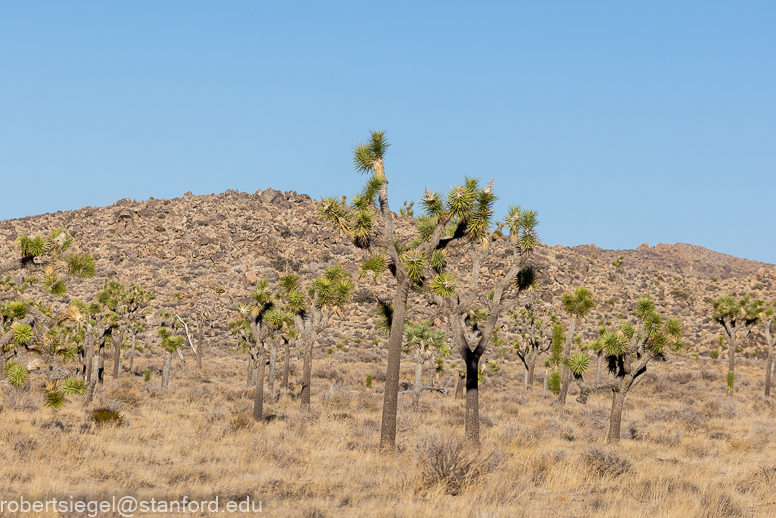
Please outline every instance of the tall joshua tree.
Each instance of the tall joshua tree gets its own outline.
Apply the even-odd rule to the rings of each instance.
[[[773,323],[774,315],[774,310],[776,307],[776,302],[773,305],[769,304],[766,305],[762,313],[764,330],[766,339],[766,345],[768,349],[768,356],[766,364],[765,391],[764,393],[767,398],[770,394],[773,366],[773,358],[775,353],[774,349],[775,341],[771,332],[771,327]]]
[[[683,346],[680,340],[682,329],[681,323],[675,319],[667,319],[656,311],[654,301],[648,293],[637,299],[635,314],[637,318],[636,324],[625,322],[618,331],[604,331],[600,339],[603,345],[602,350],[608,361],[608,378],[598,383],[589,383],[585,381],[584,374],[590,366],[590,357],[583,353],[576,353],[565,362],[573,375],[581,391],[577,400],[585,405],[591,392],[612,391],[612,405],[607,442],[616,444],[620,439],[622,415],[625,398],[630,390],[639,382],[647,371],[647,366],[650,361],[664,361],[668,348],[677,350]]]
[[[763,309],[763,300],[752,300],[748,294],[739,300],[731,293],[709,301],[713,308],[712,319],[722,326],[724,334],[729,346],[729,357],[728,386],[732,392],[733,386],[735,359],[735,352],[740,343],[750,335],[753,327],[760,322],[760,314]]]
[[[433,328],[426,320],[420,323],[406,322],[404,330],[404,335],[405,343],[407,347],[406,352],[414,354],[416,364],[412,405],[417,408],[422,387],[422,379],[423,365],[434,356],[434,352],[440,350],[445,345],[446,339],[446,335],[442,330]]]
[[[552,324],[554,317],[544,314],[540,305],[541,301],[531,300],[518,310],[510,310],[509,314],[518,333],[519,337],[514,340],[515,351],[525,367],[524,380],[524,388],[530,388],[534,383],[536,363],[540,355],[548,352],[552,343]]]
[[[451,204],[439,193],[427,191],[422,201],[427,213],[418,220],[418,238],[407,245],[403,244],[394,233],[393,214],[389,208],[388,185],[385,169],[384,157],[389,145],[383,131],[372,131],[369,141],[354,148],[354,164],[357,172],[370,175],[361,193],[354,197],[350,206],[343,198],[332,197],[323,201],[319,208],[319,215],[350,239],[356,247],[367,250],[370,256],[361,266],[362,275],[380,276],[384,271],[390,271],[397,283],[392,302],[394,310],[393,319],[388,341],[388,356],[382,418],[380,446],[383,451],[393,452],[395,448],[399,380],[403,331],[406,315],[408,298],[411,286],[421,280],[423,272],[430,263],[443,261],[445,255],[437,248],[444,248],[443,234],[452,219],[466,215],[464,210],[471,205],[471,200],[456,198],[454,190]],[[382,224],[382,235],[379,243],[374,223],[377,218]],[[444,243],[463,236],[464,227],[461,233],[448,236]]]
[[[287,302],[287,306],[294,316],[295,327],[302,341],[303,355],[303,374],[301,396],[301,405],[303,409],[310,409],[312,352],[318,336],[327,328],[334,314],[343,307],[353,294],[353,284],[346,272],[338,264],[327,268],[323,275],[318,278],[305,289],[300,284],[299,276],[293,273],[283,276],[279,281],[282,289],[281,295]]]
[[[573,294],[563,293],[561,301],[564,311],[570,316],[570,320],[564,348],[564,357],[567,361],[571,356],[571,351],[577,320],[583,318],[596,306],[591,296],[590,290],[584,287],[578,287]],[[563,369],[561,390],[553,404],[556,406],[561,406],[565,405],[571,374],[567,368]]]

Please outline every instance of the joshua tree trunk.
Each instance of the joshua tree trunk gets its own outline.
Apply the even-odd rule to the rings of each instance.
[[[466,356],[465,360],[466,366],[466,391],[465,436],[466,440],[472,443],[479,445],[479,426],[478,393],[479,357],[473,352],[469,352]]]
[[[91,335],[91,325],[88,325],[85,337],[85,380],[87,383],[91,381],[94,372],[92,360],[94,356],[94,341]]]
[[[565,405],[568,390],[571,377],[571,373],[568,368],[564,367],[562,371],[562,382],[561,389],[556,400],[553,404],[555,406],[561,406]],[[577,318],[573,317],[570,322],[567,338],[564,347],[564,358],[568,359],[571,355],[571,351]]]
[[[204,333],[204,323],[200,321],[198,325],[197,334],[196,360],[197,362],[197,370],[202,370],[202,365],[204,350],[204,341],[203,337]]]
[[[172,355],[171,351],[167,350],[165,354],[163,369],[162,382],[161,387],[162,391],[166,391],[168,387],[171,365]]]
[[[422,387],[422,378],[423,364],[422,359],[419,353],[416,353],[416,357],[415,374],[413,394],[412,399],[412,403],[413,407],[417,407],[419,400],[420,394]]]
[[[257,353],[256,370],[257,372],[254,397],[253,419],[259,421],[263,419],[263,402],[264,398],[263,393],[264,375],[266,359],[265,349],[264,349],[263,344],[259,344]]]
[[[532,387],[535,381],[535,370],[537,358],[538,354],[534,353],[531,356],[531,360],[529,364],[529,367],[527,371],[527,388]]]
[[[404,277],[399,280],[396,293],[393,302],[394,313],[388,343],[388,352],[384,398],[382,417],[380,445],[381,449],[386,452],[394,452],[395,448],[398,402],[398,394],[403,335],[403,329],[406,318],[406,306],[411,279]]]
[[[303,375],[301,395],[301,405],[302,409],[309,410],[310,406],[311,390],[311,369],[313,344],[309,343],[305,345],[304,353]]]
[[[98,355],[92,355],[91,364],[91,371],[92,375],[89,383],[89,387],[88,394],[86,399],[86,403],[90,403],[93,399],[97,384],[98,378],[95,374],[99,368],[99,359]]]
[[[768,348],[768,356],[766,364],[765,390],[764,394],[766,397],[770,396],[771,383],[773,366],[774,349],[774,341],[771,334],[770,329],[773,320],[770,317],[765,323],[765,331],[766,341]]]
[[[290,363],[290,340],[284,340],[285,343],[284,360],[283,374],[281,386],[284,390],[288,390],[288,383]]]
[[[250,353],[249,353],[247,369],[247,378],[246,383],[249,387],[253,384],[254,380],[254,369],[255,361],[252,357]]]
[[[117,337],[113,336],[113,345],[115,348],[114,354],[113,377],[114,379],[118,379],[120,377],[121,365],[121,345],[123,342],[124,335],[124,331],[121,331]]]
[[[268,393],[270,398],[274,398],[274,387],[276,375],[276,368],[277,346],[277,341],[274,339],[270,341],[270,366],[268,384]]]
[[[546,395],[548,390],[548,380],[549,370],[546,366],[545,368],[543,384],[543,395]]]
[[[465,377],[463,377],[459,375],[458,378],[457,385],[456,383],[455,399],[462,399],[464,396]]]
[[[105,358],[105,348],[101,346],[99,349],[98,358],[99,360],[97,372],[97,380],[100,385],[104,383]]]
[[[607,438],[607,442],[613,444],[618,443],[620,439],[622,415],[625,397],[627,393],[626,391],[616,391],[613,396],[609,430]]]
[[[129,372],[132,376],[132,372],[134,360],[136,349],[136,333],[132,333],[132,337],[131,354],[129,368]]]

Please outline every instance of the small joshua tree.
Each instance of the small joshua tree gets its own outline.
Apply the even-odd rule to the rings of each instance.
[[[574,294],[564,293],[561,298],[561,301],[564,311],[569,314],[570,320],[563,354],[566,361],[571,357],[571,350],[578,319],[584,318],[595,306],[595,304],[588,289],[584,287],[578,287]],[[562,381],[561,389],[554,403],[555,406],[561,406],[565,405],[571,374],[567,368],[563,368]]]
[[[513,348],[525,367],[524,378],[524,387],[528,388],[534,385],[535,369],[539,356],[549,351],[552,343],[552,323],[554,315],[550,316],[542,313],[541,301],[533,300],[528,302],[518,310],[512,310],[508,312],[514,326],[517,330],[519,337],[514,339]]]
[[[491,225],[492,205],[496,198],[492,191],[492,183],[485,189],[480,188],[475,180],[467,179],[466,185],[458,189],[451,195],[452,203],[458,203],[463,197],[470,200],[465,217],[466,246],[471,262],[469,273],[469,291],[465,294],[459,292],[453,275],[443,269],[430,284],[429,289],[441,311],[445,313],[452,329],[453,337],[466,369],[466,404],[465,433],[467,441],[475,446],[479,446],[479,379],[481,374],[479,363],[489,344],[501,313],[518,305],[520,294],[535,287],[535,271],[529,267],[525,267],[525,263],[539,240],[534,228],[538,223],[535,212],[522,210],[515,206],[510,207],[505,223],[509,230],[509,237],[500,238],[511,247],[511,263],[506,271],[489,290],[480,287],[480,268],[495,247],[490,244],[491,237],[488,233]],[[474,306],[482,298],[485,309]],[[513,290],[513,298],[507,299],[506,294]]]
[[[737,347],[751,334],[752,328],[760,322],[760,314],[763,309],[763,300],[752,300],[749,294],[740,299],[736,299],[734,295],[731,293],[725,296],[708,300],[713,308],[712,319],[722,326],[724,334],[729,346],[728,372],[733,374],[735,365],[735,354]],[[734,375],[728,377],[731,391]]]
[[[267,323],[266,316],[275,306],[273,293],[269,290],[269,282],[265,279],[259,279],[256,283],[256,287],[251,295],[253,300],[248,306],[240,305],[238,309],[247,321],[250,331],[250,343],[249,354],[255,370],[255,385],[253,419],[259,421],[263,419],[264,383],[264,376],[266,361],[266,351],[267,343],[272,334],[272,326]]]
[[[412,400],[413,407],[417,407],[422,389],[422,379],[423,365],[434,356],[434,352],[442,349],[446,341],[446,336],[444,332],[438,329],[431,327],[427,320],[419,323],[415,323],[409,322],[405,324],[404,332],[404,336],[406,347],[405,352],[412,354],[414,352],[415,365],[415,373],[414,386]]]
[[[168,388],[171,366],[172,354],[185,344],[185,337],[180,335],[176,335],[167,327],[160,327],[159,331],[159,335],[161,338],[161,345],[165,352],[161,387],[162,391],[166,391]]]
[[[776,307],[776,303],[774,304],[768,304],[763,311],[763,323],[766,341],[766,345],[768,349],[768,355],[766,363],[765,391],[764,393],[767,398],[770,394],[773,366],[773,358],[775,353],[774,349],[775,341],[771,332],[771,328],[774,318],[774,310]]]
[[[339,265],[335,264],[327,269],[323,275],[317,279],[305,289],[300,284],[299,276],[295,274],[289,274],[281,278],[279,282],[282,288],[281,295],[286,300],[288,310],[293,313],[296,330],[301,338],[304,358],[301,397],[301,406],[306,409],[310,408],[311,386],[312,352],[318,336],[327,328],[334,314],[343,307],[352,295],[354,286],[347,274]]]
[[[605,331],[600,338],[603,345],[602,351],[607,356],[609,376],[599,383],[587,383],[583,377],[590,365],[590,357],[585,353],[576,353],[564,362],[574,377],[581,391],[577,400],[584,405],[592,392],[612,391],[612,407],[607,442],[616,444],[620,439],[622,415],[625,398],[630,390],[644,378],[649,361],[664,361],[668,349],[678,350],[683,345],[680,339],[682,330],[681,324],[678,320],[664,317],[656,311],[654,301],[648,293],[637,299],[635,314],[637,318],[636,324],[625,322],[618,331]]]

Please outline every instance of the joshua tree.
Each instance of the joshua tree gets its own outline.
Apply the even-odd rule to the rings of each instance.
[[[329,324],[333,315],[342,308],[352,295],[353,289],[353,284],[345,271],[338,265],[331,266],[305,290],[300,285],[298,275],[292,273],[284,276],[279,281],[282,288],[281,295],[287,302],[288,310],[292,312],[294,316],[295,327],[301,338],[304,358],[301,397],[301,406],[306,409],[310,408],[311,385],[312,351],[318,337]]]
[[[682,328],[681,323],[675,319],[666,319],[656,311],[654,302],[650,295],[646,294],[637,300],[636,311],[637,323],[624,322],[619,331],[605,331],[600,338],[603,345],[603,353],[607,356],[609,376],[605,380],[598,383],[587,383],[584,379],[584,374],[590,366],[590,357],[583,353],[576,353],[565,362],[576,381],[581,392],[576,401],[585,404],[591,392],[612,391],[612,407],[607,442],[616,444],[620,439],[622,414],[625,398],[630,390],[639,382],[647,371],[647,365],[651,360],[663,361],[668,348],[676,350],[682,346],[680,339]]]
[[[740,343],[750,335],[753,327],[760,322],[760,314],[763,308],[763,300],[752,300],[749,294],[740,299],[736,299],[734,295],[731,293],[725,296],[709,300],[713,308],[712,319],[721,325],[729,346],[729,368],[727,377],[730,390],[733,389],[732,382],[734,378],[735,352]]]
[[[354,164],[357,171],[371,175],[361,193],[354,197],[351,207],[346,204],[345,199],[327,198],[319,208],[319,214],[349,238],[359,248],[368,250],[371,256],[362,264],[361,275],[372,275],[375,279],[388,270],[396,280],[397,284],[392,303],[395,310],[388,341],[388,352],[380,444],[383,451],[393,452],[395,448],[399,380],[403,330],[406,319],[407,303],[411,286],[420,280],[427,264],[444,262],[444,254],[439,250],[444,232],[453,218],[465,216],[465,209],[471,206],[471,199],[454,198],[453,203],[447,203],[441,194],[427,191],[422,201],[427,214],[418,219],[418,233],[420,238],[405,246],[394,234],[393,214],[390,210],[384,162],[384,156],[389,146],[383,131],[372,131],[368,142],[357,146],[354,150]],[[378,244],[373,233],[373,223],[376,217],[382,220],[382,240]],[[446,242],[463,235],[450,235]]]
[[[766,341],[766,345],[768,349],[768,356],[766,364],[765,393],[764,393],[767,398],[770,394],[771,383],[773,367],[773,358],[775,353],[774,348],[775,342],[771,333],[771,326],[773,322],[774,314],[774,310],[776,307],[776,303],[772,304],[767,304],[762,314],[764,318],[763,322]]]
[[[133,283],[127,288],[121,282],[113,280],[107,282],[102,290],[98,293],[97,300],[107,311],[116,315],[111,319],[115,321],[114,331],[112,334],[114,351],[113,378],[119,378],[121,369],[121,349],[126,331],[142,318],[141,311],[154,296],[151,292],[141,289],[138,285]]]
[[[434,356],[434,352],[440,350],[445,345],[446,339],[445,333],[439,329],[435,329],[426,321],[418,323],[406,322],[404,329],[404,336],[407,353],[414,353],[416,366],[415,367],[415,374],[414,387],[412,401],[413,407],[417,406],[422,388],[422,375],[424,363]]]
[[[128,328],[132,336],[131,345],[131,354],[129,368],[130,375],[132,373],[134,360],[136,351],[136,341],[137,335],[142,333],[146,330],[147,326],[146,322],[139,321],[135,321],[130,324],[129,328]]]
[[[595,306],[595,304],[588,289],[584,287],[578,287],[573,295],[565,292],[561,297],[561,301],[564,311],[569,314],[570,320],[564,350],[564,358],[567,362],[571,355],[571,351],[577,320],[586,316]],[[567,368],[563,369],[561,390],[553,404],[556,406],[561,406],[565,405],[571,374]]]
[[[91,254],[64,254],[72,246],[72,238],[65,229],[53,228],[46,237],[41,235],[33,237],[22,235],[16,241],[20,251],[20,257],[7,262],[0,264],[0,274],[6,274],[18,271],[33,273],[39,271],[44,272],[46,280],[45,286],[54,296],[60,296],[64,294],[67,286],[55,276],[57,271],[66,270],[69,275],[84,278],[94,277],[95,271],[95,260]]]
[[[514,345],[515,351],[525,367],[524,380],[524,387],[528,388],[534,385],[535,369],[539,356],[549,351],[552,341],[551,325],[554,315],[550,316],[545,315],[540,305],[541,301],[533,300],[528,302],[518,310],[510,310],[509,314],[518,333],[519,337],[514,339]]]
[[[535,286],[535,273],[532,268],[523,266],[539,240],[534,228],[538,223],[535,212],[522,210],[514,205],[510,208],[504,224],[509,228],[509,237],[502,238],[511,249],[510,263],[507,270],[488,292],[480,287],[480,273],[483,262],[496,247],[489,242],[497,236],[489,236],[491,207],[496,198],[492,191],[492,183],[485,189],[478,188],[476,181],[468,180],[465,187],[467,194],[455,195],[451,198],[469,197],[472,201],[465,215],[467,233],[466,248],[471,260],[469,293],[464,294],[458,293],[457,283],[451,273],[442,270],[430,284],[429,290],[433,293],[439,308],[445,312],[452,329],[454,341],[461,355],[466,371],[466,437],[469,442],[479,446],[479,406],[478,391],[480,370],[479,362],[491,339],[501,313],[517,305],[521,293]],[[486,311],[473,306],[483,297]],[[505,295],[515,287],[513,299],[506,300]]]
[[[177,351],[185,342],[185,337],[180,335],[176,335],[167,327],[159,327],[159,334],[161,338],[161,345],[165,351],[165,355],[163,367],[163,372],[161,386],[162,391],[166,391],[168,387],[171,367],[172,354]]]

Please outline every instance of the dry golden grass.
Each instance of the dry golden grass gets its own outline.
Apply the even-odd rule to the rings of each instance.
[[[142,497],[241,500],[247,495],[260,501],[266,515],[301,517],[349,516],[466,517],[569,516],[579,517],[776,516],[776,429],[773,399],[762,398],[763,361],[740,361],[737,372],[738,391],[732,398],[725,395],[724,362],[686,358],[686,367],[666,363],[652,368],[649,379],[633,390],[626,401],[622,443],[616,447],[604,444],[610,400],[606,395],[593,396],[587,405],[579,405],[572,396],[564,409],[553,409],[539,386],[527,392],[521,386],[522,368],[511,362],[487,379],[481,390],[482,449],[477,457],[457,447],[463,434],[463,401],[424,393],[417,413],[409,409],[409,396],[402,396],[399,419],[398,454],[386,457],[378,452],[382,381],[376,381],[368,391],[363,382],[369,372],[379,380],[385,363],[335,360],[329,367],[324,355],[314,363],[312,412],[302,413],[290,394],[265,404],[268,422],[256,423],[250,417],[252,391],[245,386],[245,358],[229,354],[208,359],[203,374],[174,367],[170,393],[160,393],[158,374],[145,384],[141,375],[117,380],[108,379],[93,405],[85,408],[81,399],[72,397],[59,412],[41,406],[34,393],[16,395],[25,403],[18,410],[6,404],[0,413],[0,444],[4,457],[0,470],[3,497],[100,499],[128,494]],[[124,417],[121,426],[95,424],[90,415],[97,408],[116,410]],[[159,368],[162,360],[149,356],[134,363],[141,364]],[[331,394],[332,377],[345,380],[340,392]],[[409,381],[411,364],[404,365]]]

